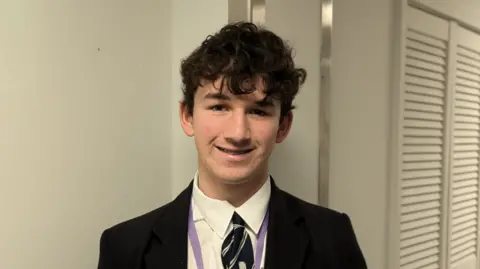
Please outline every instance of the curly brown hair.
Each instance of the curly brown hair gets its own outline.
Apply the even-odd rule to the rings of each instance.
[[[198,87],[205,83],[212,83],[221,77],[222,85],[226,82],[230,91],[234,94],[247,94],[255,91],[255,85],[247,82],[260,76],[265,82],[265,98],[271,97],[281,101],[281,117],[285,115],[294,108],[292,102],[306,78],[307,73],[305,69],[295,67],[292,54],[292,48],[278,36],[265,28],[258,27],[254,24],[246,22],[230,23],[213,35],[209,35],[187,58],[182,61],[181,67],[183,102],[190,114],[193,112],[194,102],[194,97]]]

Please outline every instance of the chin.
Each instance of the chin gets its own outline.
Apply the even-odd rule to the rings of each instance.
[[[220,171],[216,173],[216,177],[220,179],[222,183],[230,185],[239,185],[244,184],[251,180],[251,175],[252,175],[251,171],[230,171],[226,170],[228,171]]]

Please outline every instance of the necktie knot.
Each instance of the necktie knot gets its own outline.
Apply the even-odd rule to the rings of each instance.
[[[231,221],[233,225],[238,225],[244,227],[245,225],[245,221],[240,217],[242,216],[238,215],[235,211],[232,217],[232,220]]]

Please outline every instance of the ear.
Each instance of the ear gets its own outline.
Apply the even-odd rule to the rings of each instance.
[[[193,111],[190,111],[186,104],[182,101],[180,104],[179,108],[180,120],[181,126],[184,132],[187,136],[191,137],[194,135],[193,124]]]
[[[283,116],[280,121],[279,129],[278,130],[276,139],[276,143],[282,143],[287,137],[290,131],[292,125],[293,119],[293,114],[291,110],[287,115]]]

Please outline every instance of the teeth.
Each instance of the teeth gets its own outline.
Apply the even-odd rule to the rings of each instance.
[[[227,153],[236,155],[248,153],[250,150],[251,149],[243,150],[239,150],[235,151],[229,150],[222,148],[218,147],[216,147],[222,151]]]

